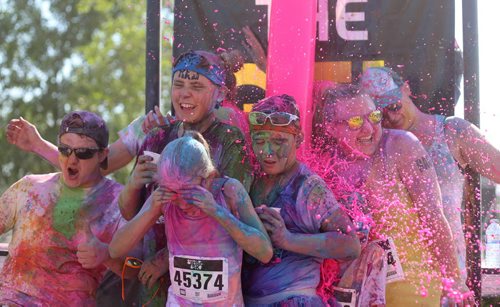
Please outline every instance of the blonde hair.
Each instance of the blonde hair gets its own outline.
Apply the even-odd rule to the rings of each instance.
[[[160,184],[172,189],[177,189],[194,178],[199,177],[206,178],[216,170],[210,156],[208,144],[200,133],[193,131],[187,131],[184,136],[173,141],[168,144],[161,153],[160,161],[158,169]]]

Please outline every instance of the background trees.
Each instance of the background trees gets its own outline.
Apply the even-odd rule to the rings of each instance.
[[[2,130],[0,134],[0,193],[25,174],[53,172],[55,168],[33,154],[24,153],[6,142],[4,130],[10,118],[22,116],[36,125],[42,136],[55,143],[57,132],[61,117],[70,110],[87,109],[102,115],[109,125],[111,142],[117,139],[117,132],[133,119],[144,112],[145,54],[145,23],[146,1],[76,0],[8,0],[0,2],[0,124]],[[170,77],[171,40],[173,15],[168,4],[163,10],[162,20],[164,41],[162,66],[162,101],[170,101],[167,90]],[[130,171],[130,166],[112,175],[120,182],[124,183]]]

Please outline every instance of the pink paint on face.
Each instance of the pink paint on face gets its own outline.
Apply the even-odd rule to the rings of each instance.
[[[335,105],[333,122],[327,124],[327,132],[329,136],[337,139],[340,145],[349,153],[355,153],[359,155],[363,155],[372,156],[379,147],[382,134],[381,123],[374,124],[367,120],[367,115],[376,110],[373,101],[366,95],[361,95],[350,99],[338,101]],[[364,121],[362,127],[357,130],[352,130],[345,121],[354,116],[362,116]]]
[[[177,119],[190,123],[198,123],[204,119],[210,112],[212,112],[215,105],[215,97],[217,86],[204,76],[195,72],[189,71],[177,71],[174,75],[172,83],[172,101],[176,116]]]
[[[297,145],[296,136],[292,134],[283,132],[268,130],[264,130],[252,133],[252,148],[263,171],[269,175],[277,175],[282,173],[291,168],[294,164],[296,160],[296,151]]]
[[[197,207],[189,203],[183,198],[179,196],[173,201],[180,209],[184,211],[184,213],[190,215],[194,215],[199,214],[201,210]],[[188,181],[184,183],[179,183],[178,190],[185,188],[189,185],[197,185],[202,186],[203,178],[199,176],[197,176]]]
[[[107,148],[103,151],[95,153],[93,157],[89,159],[78,159],[73,152],[68,158],[59,153],[59,163],[64,181],[67,186],[73,188],[79,187],[86,188],[96,185],[102,178],[100,171],[100,163],[106,158],[107,152]],[[60,138],[60,144],[72,148],[98,148],[97,143],[92,138],[74,133],[65,133]]]

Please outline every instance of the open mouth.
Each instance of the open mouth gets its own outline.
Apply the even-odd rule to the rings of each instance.
[[[371,136],[362,137],[358,137],[357,140],[359,143],[364,144],[369,144],[371,143],[373,139],[373,135],[369,135]]]
[[[191,104],[183,103],[181,103],[180,106],[181,110],[185,110],[190,111],[194,110],[197,107]]]
[[[79,172],[78,169],[70,167],[68,167],[67,172],[69,176],[69,177],[73,179],[77,177]]]

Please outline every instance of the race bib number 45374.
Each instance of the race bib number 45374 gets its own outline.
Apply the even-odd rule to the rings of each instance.
[[[181,256],[170,256],[170,275],[173,293],[181,298],[186,299],[195,303],[207,303],[220,301],[226,299],[228,295],[228,260],[224,258],[200,257],[183,255]]]

